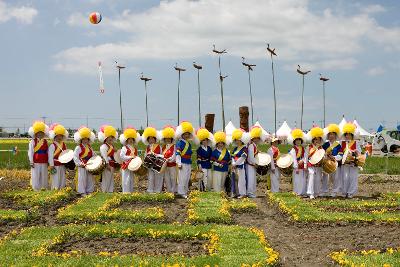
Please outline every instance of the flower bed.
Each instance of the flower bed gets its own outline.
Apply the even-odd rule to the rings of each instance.
[[[338,252],[334,252],[329,255],[333,261],[341,266],[362,267],[374,266],[393,267],[400,265],[400,248],[396,249],[390,248],[382,250],[365,250],[354,252],[350,252],[347,250],[343,250]]]
[[[116,221],[130,221],[134,222],[145,221],[160,221],[165,217],[164,212],[161,208],[157,207],[157,203],[169,202],[174,200],[174,195],[169,193],[161,194],[156,194],[134,193],[130,194],[112,193],[101,193],[97,192],[85,197],[70,205],[60,209],[57,218],[64,221],[73,222],[83,221],[87,222]],[[143,202],[154,203],[154,207],[144,209],[132,210],[127,210],[119,209],[118,206],[125,202]]]
[[[189,196],[188,215],[187,222],[195,224],[202,223],[223,223],[228,224],[232,222],[231,211],[248,211],[257,209],[257,206],[255,202],[249,199],[227,200],[225,193],[211,192],[206,192],[192,191]]]
[[[188,225],[142,224],[116,223],[96,225],[71,225],[56,227],[35,227],[27,228],[18,233],[13,233],[9,235],[0,242],[0,257],[4,265],[23,266],[47,266],[51,265],[74,266],[112,265],[127,266],[245,266],[267,266],[276,265],[278,258],[278,253],[271,249],[265,239],[263,231],[235,226],[201,225],[194,226]],[[57,252],[56,248],[72,237],[77,238],[95,238],[99,237],[120,238],[140,237],[153,239],[184,240],[205,240],[203,254],[198,256],[190,257],[175,254],[169,255],[120,255],[119,251],[101,251],[95,254],[75,250],[71,251]]]
[[[375,222],[398,223],[400,222],[400,213],[397,209],[400,204],[400,193],[393,193],[385,194],[378,198],[373,200],[346,199],[340,200],[332,200],[320,199],[313,201],[303,199],[291,193],[272,193],[268,192],[267,195],[270,200],[278,205],[280,210],[289,215],[294,221],[309,222]]]

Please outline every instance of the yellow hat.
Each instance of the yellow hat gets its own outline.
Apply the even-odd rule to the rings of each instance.
[[[211,134],[208,130],[204,128],[200,128],[197,132],[196,135],[198,139],[200,142],[206,139],[210,139],[211,138]]]
[[[111,137],[118,138],[118,134],[116,130],[113,126],[107,125],[103,125],[100,129],[98,133],[98,138],[101,143],[105,142],[105,140],[109,137]]]
[[[250,131],[250,135],[251,139],[257,138],[261,138],[263,133],[262,134],[262,129],[260,127],[256,126],[252,127]]]
[[[171,126],[167,126],[162,130],[161,135],[163,139],[174,139],[175,135],[175,129]]]
[[[191,133],[191,135],[194,131],[192,124],[189,122],[185,121],[181,123],[182,133],[182,134],[185,133]]]
[[[342,131],[343,135],[349,133],[355,135],[356,129],[356,125],[352,123],[346,123],[343,127]]]
[[[226,134],[224,132],[220,131],[218,133],[217,131],[214,135],[214,140],[216,144],[218,143],[222,143],[221,142],[226,144],[227,142],[226,138]]]
[[[74,139],[76,143],[80,143],[81,140],[85,138],[87,138],[92,142],[94,141],[95,137],[94,133],[87,127],[85,126],[83,126],[79,128],[77,132],[75,132],[74,137]]]
[[[329,124],[327,127],[326,133],[328,134],[329,133],[336,133],[337,136],[341,135],[340,134],[340,129],[338,125],[336,124]]]
[[[303,144],[306,140],[304,132],[300,129],[293,129],[287,139],[288,141],[288,143],[292,143],[297,139],[301,139],[303,142]]]
[[[313,127],[307,134],[307,139],[309,142],[313,142],[311,141],[316,138],[322,138],[323,140],[324,136],[324,130],[319,127]]]
[[[132,128],[128,128],[124,130],[124,133],[123,133],[126,139],[130,138],[137,139],[137,134],[138,136],[136,129]]]
[[[147,141],[149,137],[153,137],[157,139],[156,140],[158,139],[157,130],[155,128],[151,127],[147,127],[147,129],[146,127],[143,133],[142,138],[143,143],[148,144],[148,141]]]
[[[37,122],[34,122],[33,126],[32,126],[34,134],[39,133],[37,132],[41,132],[45,133],[46,131],[46,126],[44,122],[40,121],[35,121]]]
[[[60,124],[54,124],[50,126],[49,135],[50,139],[54,139],[56,135],[61,135],[65,137],[68,137],[68,132],[65,128],[65,127]]]

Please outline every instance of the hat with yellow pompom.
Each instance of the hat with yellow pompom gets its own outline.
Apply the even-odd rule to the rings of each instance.
[[[338,138],[340,135],[340,129],[338,125],[336,124],[329,124],[328,126],[324,128],[324,133],[326,137],[329,133],[335,133]]]
[[[125,145],[127,140],[130,138],[134,139],[134,140],[136,144],[141,140],[140,135],[136,130],[135,128],[128,126],[120,136],[119,139],[121,144],[124,145]]]
[[[227,146],[228,142],[227,137],[225,133],[226,132],[220,131],[219,131],[215,133],[213,137],[215,144],[222,143],[226,144]]]
[[[68,132],[63,125],[55,123],[56,124],[52,124],[49,129],[49,138],[53,140],[57,135],[61,135],[66,138],[68,138],[69,133]]]
[[[232,138],[231,136],[232,141],[234,141],[239,140],[245,144],[247,144],[250,140],[250,134],[245,132],[244,130],[239,128],[240,129],[235,129],[232,133]]]
[[[29,128],[28,133],[33,139],[38,132],[43,132],[47,137],[49,133],[49,128],[44,122],[40,121],[35,121],[31,127]]]
[[[261,127],[257,126],[253,126],[250,130],[250,136],[251,140],[256,138],[260,138],[263,143],[267,138],[268,137],[266,133],[265,133]]]
[[[98,138],[101,143],[104,143],[108,137],[113,137],[116,139],[118,138],[118,134],[116,130],[113,126],[109,125],[103,125],[100,129],[98,133]]]
[[[305,143],[306,141],[306,136],[304,132],[300,129],[297,128],[292,130],[291,133],[287,138],[287,142],[291,144],[294,143],[295,140],[298,139],[302,140],[302,143]]]
[[[154,127],[149,127],[145,128],[143,133],[142,136],[142,142],[146,145],[148,145],[148,138],[153,137],[157,140],[155,141],[160,141],[160,135]]]
[[[181,138],[181,136],[185,133],[191,133],[189,134],[194,135],[194,129],[191,123],[187,121],[184,121],[177,127],[176,132],[176,136],[177,138]]]
[[[205,128],[199,128],[196,133],[196,134],[194,138],[194,141],[198,146],[202,141],[207,140],[211,141],[212,144],[213,139],[213,135]]]
[[[341,133],[343,137],[346,134],[352,134],[353,136],[353,138],[357,139],[359,135],[359,132],[356,125],[353,123],[348,123],[344,124],[341,130]]]
[[[175,137],[175,128],[172,126],[168,125],[163,128],[163,129],[160,133],[160,139],[162,140],[169,139],[173,139],[174,141]]]
[[[308,142],[312,142],[313,139],[318,138],[324,139],[324,133],[323,129],[317,126],[315,126],[307,133],[306,137]]]
[[[74,136],[74,140],[76,143],[80,143],[82,139],[88,138],[90,142],[94,142],[95,138],[95,134],[87,127],[86,126],[82,126],[78,129],[79,130],[75,132]]]

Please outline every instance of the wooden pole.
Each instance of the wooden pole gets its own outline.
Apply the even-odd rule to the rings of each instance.
[[[241,128],[246,131],[249,131],[249,108],[246,106],[241,106],[243,107],[239,107],[240,126],[240,128]]]
[[[213,133],[214,131],[214,124],[215,114],[206,114],[205,117],[205,127],[209,132]]]

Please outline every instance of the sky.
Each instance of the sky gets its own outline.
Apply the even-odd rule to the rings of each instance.
[[[274,0],[174,0],[166,1],[144,0],[0,0],[0,88],[1,92],[0,123],[7,131],[26,130],[33,121],[45,117],[47,123],[62,123],[67,127],[76,128],[85,124],[96,129],[105,124],[120,126],[118,76],[115,61],[127,67],[121,72],[121,83],[124,124],[139,128],[146,125],[144,83],[139,78],[142,72],[153,80],[148,83],[148,100],[150,125],[160,128],[168,124],[177,125],[177,93],[178,75],[172,66],[176,64],[188,70],[182,73],[180,94],[181,120],[188,120],[198,127],[197,71],[192,66],[193,60],[204,67],[200,74],[201,86],[201,113],[216,113],[215,130],[221,129],[221,101],[218,68],[218,57],[212,53],[213,43],[218,50],[227,49],[221,59],[222,75],[228,75],[224,82],[225,118],[239,126],[239,106],[250,105],[247,69],[241,63],[244,56],[247,63],[256,64],[251,74],[254,112],[254,118],[270,131],[274,129],[274,111],[271,60],[266,52],[267,42],[275,49],[278,57],[274,57],[278,124],[286,120],[291,127],[300,126],[302,77],[295,72],[298,64],[305,70],[312,70],[305,78],[304,105],[304,130],[315,124],[321,125],[323,117],[323,94],[319,74],[331,78],[326,84],[326,122],[338,123],[344,114],[347,120],[356,119],[366,129],[373,132],[380,123],[391,129],[400,123],[398,114],[400,69],[400,2],[395,0],[382,1]],[[105,93],[99,93],[98,61],[103,65]],[[90,23],[88,17],[91,12],[100,12],[103,19],[97,26]]]

